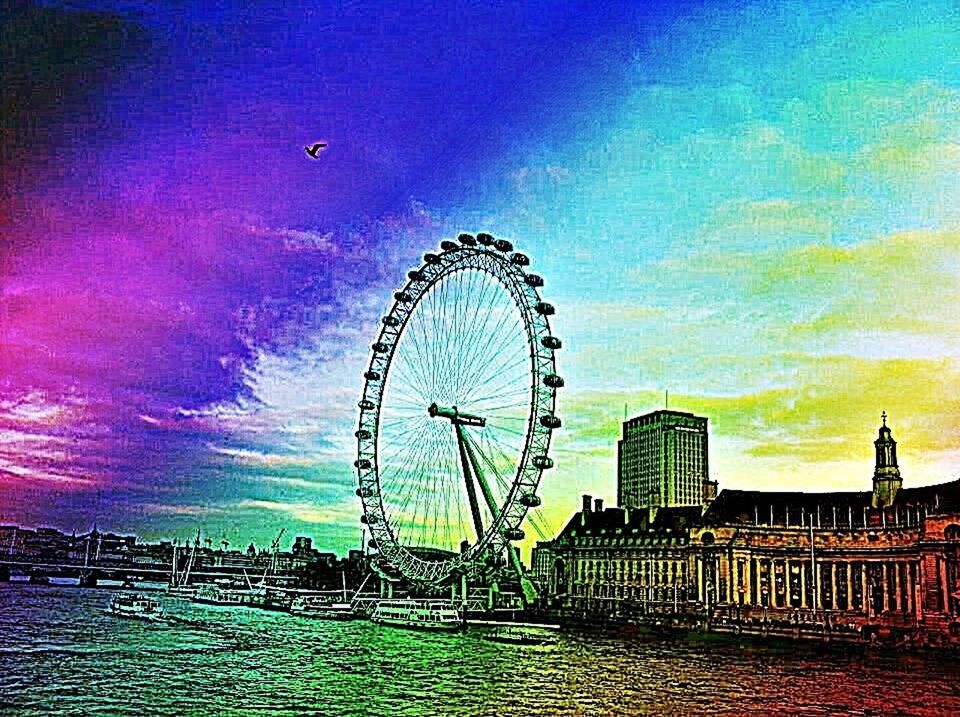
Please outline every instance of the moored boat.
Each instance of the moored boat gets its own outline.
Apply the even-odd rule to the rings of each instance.
[[[356,616],[350,603],[333,603],[317,596],[297,596],[292,600],[289,610],[291,614],[318,619],[343,620],[353,620]]]
[[[118,595],[111,601],[110,608],[111,614],[119,616],[148,621],[155,621],[163,618],[163,611],[159,603],[142,595]]]
[[[464,625],[460,612],[457,607],[448,602],[420,602],[413,600],[381,601],[375,609],[370,619],[373,623],[415,629],[453,631],[462,629]]]
[[[504,643],[524,645],[535,645],[554,644],[557,639],[555,634],[541,628],[517,625],[497,626],[482,637],[488,640]]]
[[[224,587],[216,584],[206,584],[198,586],[195,592],[190,598],[193,602],[217,605],[243,605],[249,603],[251,591],[247,590]]]

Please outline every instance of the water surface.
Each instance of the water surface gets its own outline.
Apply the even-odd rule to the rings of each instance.
[[[123,715],[422,715],[785,714],[800,715],[960,714],[960,661],[926,656],[836,652],[799,645],[772,647],[726,640],[680,639],[583,633],[565,634],[552,646],[508,645],[485,640],[479,628],[463,634],[424,633],[374,625],[365,621],[341,622],[316,620],[238,607],[203,606],[160,595],[172,622],[152,625],[107,614],[112,591],[36,585],[0,584],[0,714]]]

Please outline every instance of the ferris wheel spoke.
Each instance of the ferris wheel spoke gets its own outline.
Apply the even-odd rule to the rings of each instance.
[[[511,341],[500,342],[484,348],[483,356],[477,360],[477,365],[468,377],[469,385],[475,386],[498,377],[510,376],[508,366],[509,359],[514,358],[509,354],[504,355],[509,349],[513,348],[513,354],[517,354],[522,350],[515,345],[511,347]]]
[[[471,349],[469,357],[469,364],[471,371],[465,376],[465,381],[468,385],[476,378],[477,374],[485,369],[486,362],[484,358],[486,354],[497,342],[497,333],[490,330],[490,323],[492,318],[496,327],[498,318],[512,307],[501,302],[498,307],[497,301],[498,297],[496,291],[491,291],[490,300],[484,305],[480,306],[479,312],[483,317],[482,322],[477,322],[476,332],[471,336]]]
[[[432,447],[434,442],[431,437],[423,436],[418,439],[414,438],[412,450],[406,452],[397,457],[397,463],[394,468],[387,464],[381,475],[381,487],[403,489],[404,494],[400,510],[404,510],[410,497],[410,490],[413,483],[422,479],[421,470],[423,457],[432,454]]]
[[[488,405],[506,401],[525,399],[526,406],[530,404],[531,392],[529,384],[525,386],[516,386],[517,377],[513,375],[508,376],[498,376],[481,383],[477,383],[465,399],[468,404],[472,406]]]
[[[505,498],[510,485],[503,474],[498,463],[503,466],[512,465],[516,462],[508,457],[499,443],[491,438],[488,434],[486,440],[487,449],[484,454],[487,464],[495,476],[503,498]]]
[[[398,511],[398,523],[397,533],[399,538],[401,533],[405,534],[416,526],[419,513],[419,505],[424,483],[428,481],[429,468],[433,461],[432,450],[420,454],[415,465],[415,480],[412,484],[408,484],[404,499]],[[408,514],[413,516],[408,520],[404,518]],[[411,500],[413,504],[411,514]]]
[[[487,480],[488,488],[494,494],[495,500],[498,505],[503,502],[504,493],[502,489],[502,478],[499,471],[489,457],[489,448],[482,447],[477,444],[475,440],[471,439],[475,448],[476,453],[479,455],[481,461],[484,465],[481,468],[488,479],[491,475],[496,480],[495,484],[500,490],[494,492],[489,480]],[[491,515],[491,522],[496,521],[497,515]]]
[[[403,385],[407,385],[412,390],[424,395],[429,394],[429,383],[424,377],[426,372],[422,364],[422,359],[416,346],[412,346],[409,352],[404,345],[404,351],[394,358],[394,364],[391,368],[395,378]]]
[[[484,416],[488,418],[496,416],[505,411],[508,413],[516,413],[517,411],[509,411],[508,409],[530,408],[529,395],[518,396],[517,394],[493,394],[469,401],[468,405],[476,411],[482,412]],[[493,403],[498,400],[500,403]]]
[[[486,337],[478,341],[476,350],[471,355],[471,370],[465,379],[468,386],[472,385],[483,372],[490,370],[497,371],[497,366],[491,359],[491,352],[496,353],[497,348],[503,343],[508,344],[515,338],[506,334],[517,327],[517,321],[508,329],[504,328],[504,336],[490,330]],[[491,315],[488,311],[487,318]]]
[[[421,345],[422,322],[418,314],[410,324],[409,334],[410,338],[409,344],[404,344],[398,352],[401,359],[398,366],[411,386],[415,386],[422,395],[428,395],[430,388],[429,376],[431,369],[426,363],[425,351]],[[423,332],[423,339],[426,340],[426,334]]]
[[[491,307],[496,298],[496,290],[491,290],[491,286],[496,283],[493,279],[488,279],[482,282],[479,295],[476,294],[473,286],[476,273],[471,278],[471,284],[467,294],[468,298],[476,297],[475,301],[469,302],[464,314],[465,323],[463,341],[463,349],[460,357],[461,371],[458,377],[461,385],[467,373],[467,368],[473,366],[480,341],[479,338],[490,333],[488,327],[491,312],[484,310],[485,301],[489,300]],[[482,321],[476,320],[482,316]]]

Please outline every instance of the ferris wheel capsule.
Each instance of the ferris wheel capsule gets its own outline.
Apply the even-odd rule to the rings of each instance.
[[[511,252],[513,249],[512,243],[508,241],[503,239],[499,239],[494,242],[494,247],[499,251],[505,253]]]
[[[547,386],[551,388],[560,388],[565,385],[564,380],[559,376],[555,374],[546,374],[543,379],[543,383]]]
[[[493,236],[488,233],[481,232],[477,234],[477,240],[481,245],[485,246],[489,246],[494,244],[495,240]]]
[[[555,429],[561,427],[561,420],[556,416],[551,414],[547,414],[540,418],[540,423],[545,427],[551,429]]]
[[[544,281],[540,275],[534,274],[527,274],[524,278],[525,283],[530,286],[535,288],[539,288],[544,285]]]
[[[540,497],[532,493],[528,493],[521,496],[519,501],[524,505],[529,508],[539,507],[542,503]]]
[[[463,245],[471,247],[476,247],[477,241],[471,234],[465,233],[461,233],[458,237],[458,241]]]

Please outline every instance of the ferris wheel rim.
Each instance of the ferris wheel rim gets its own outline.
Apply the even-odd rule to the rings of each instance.
[[[420,582],[437,584],[457,572],[469,572],[484,555],[503,550],[522,533],[519,529],[530,507],[537,504],[536,491],[547,463],[552,431],[560,424],[555,415],[557,389],[564,383],[556,374],[555,350],[560,342],[551,335],[548,317],[554,308],[541,300],[537,290],[543,279],[524,271],[530,260],[512,248],[508,242],[490,240],[486,245],[469,244],[461,234],[461,245],[443,241],[441,252],[424,254],[424,264],[408,273],[408,281],[394,295],[394,300],[382,321],[364,379],[359,425],[356,435],[358,443],[357,474],[364,521],[381,556],[402,575]],[[394,357],[409,320],[431,289],[458,272],[471,270],[485,273],[499,283],[510,296],[522,319],[522,333],[529,352],[529,407],[522,449],[507,494],[493,519],[476,541],[459,554],[440,560],[426,560],[400,541],[389,518],[384,500],[378,444],[386,383]]]

